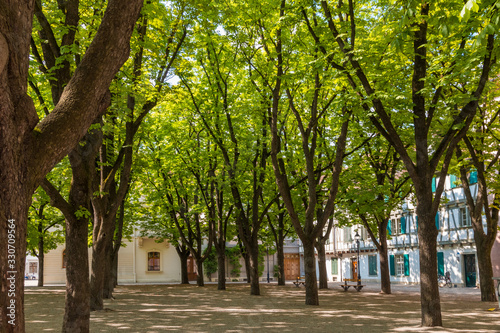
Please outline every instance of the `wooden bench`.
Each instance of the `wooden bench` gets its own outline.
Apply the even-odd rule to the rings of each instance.
[[[345,290],[343,291],[347,291],[350,287],[352,287],[359,292],[365,285],[362,285],[361,283],[361,279],[344,279],[344,284],[342,284],[339,286]],[[354,283],[355,282],[357,283]]]
[[[297,277],[296,281],[293,282],[293,283],[296,287],[300,287],[301,285],[305,286],[305,277],[303,276],[299,277]]]

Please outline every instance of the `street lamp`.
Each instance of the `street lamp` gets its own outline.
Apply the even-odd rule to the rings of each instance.
[[[357,245],[357,273],[358,284],[360,284],[361,277],[360,270],[360,236],[357,230],[356,229],[356,233],[354,237],[355,240]]]

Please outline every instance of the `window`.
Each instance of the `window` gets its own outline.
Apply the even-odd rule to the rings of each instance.
[[[158,252],[148,252],[148,271],[160,271],[160,253]]]
[[[390,255],[390,274],[394,276],[409,276],[409,269],[410,271],[409,263],[409,256],[408,254],[405,254],[401,255]]]
[[[449,175],[450,186],[450,190],[451,189],[455,188],[460,185],[459,178],[455,175]]]
[[[353,240],[352,238],[351,229],[350,227],[345,227],[344,230],[344,242],[349,242]]]
[[[331,274],[334,275],[338,275],[338,258],[332,258],[331,261]]]
[[[377,264],[377,256],[375,255],[372,255],[368,256],[369,271],[369,275],[372,276],[376,276],[378,275]]]
[[[460,208],[459,209],[459,221],[460,227],[470,227],[471,225],[471,223],[469,211],[467,207],[462,207]]]
[[[390,220],[389,219],[390,227],[388,225],[389,234],[391,235],[406,234],[406,219],[405,217],[402,217],[398,218],[394,218]]]

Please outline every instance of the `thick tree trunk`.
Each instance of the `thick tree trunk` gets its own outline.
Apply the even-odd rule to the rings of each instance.
[[[258,268],[259,262],[259,249],[258,244],[256,239],[252,245],[250,249],[248,249],[248,254],[250,258],[250,275],[251,291],[251,295],[260,295],[260,285]]]
[[[89,282],[88,249],[88,218],[82,218],[80,219],[70,220],[66,219],[66,292],[65,309],[62,332],[68,333],[75,332],[89,332],[90,308],[89,290],[90,290]]]
[[[418,229],[420,264],[420,280],[421,300],[422,326],[442,326],[441,308],[438,282],[437,265],[437,236],[438,232],[435,223],[435,218],[431,212],[431,202],[423,202],[426,200],[419,200],[417,206],[417,213],[419,221]],[[417,198],[421,199],[422,195]]]
[[[247,249],[243,249],[241,252],[244,260],[246,273],[247,281],[245,282],[250,283],[251,283],[252,276],[251,275],[251,269],[250,256]]]
[[[42,287],[44,284],[44,275],[43,277],[44,271],[44,243],[43,236],[39,238],[38,253],[38,287]]]
[[[319,280],[319,289],[328,289],[328,279],[327,275],[326,258],[326,253],[323,241],[317,241],[315,246],[317,251],[318,258]]]
[[[218,286],[218,290],[226,290],[226,261],[225,248],[225,244],[223,248],[217,247],[216,246],[217,256],[217,266]]]
[[[281,240],[276,244],[277,250],[277,256],[278,276],[278,285],[283,286],[285,285],[285,277],[284,256],[284,248],[283,239],[279,239]]]
[[[191,284],[189,283],[188,270],[188,260],[190,253],[190,251],[186,248],[179,245],[178,244],[175,248],[177,253],[179,257],[181,268],[181,284]]]
[[[319,305],[319,301],[317,281],[316,272],[315,247],[313,242],[303,242],[304,256],[305,282],[306,295],[305,304],[308,305]]]
[[[110,263],[108,255],[108,246],[109,242],[112,242],[114,233],[114,218],[100,216],[100,214],[95,209],[94,220],[94,240],[92,250],[92,270],[90,282],[90,311],[103,310],[103,292],[106,272],[110,269]],[[100,230],[96,230],[96,228],[100,228]]]
[[[113,240],[108,239],[106,242],[106,248],[105,252],[106,260],[104,276],[103,291],[103,299],[111,299],[114,288],[113,269],[114,265]]]
[[[492,302],[496,302],[497,300],[495,284],[493,280],[493,270],[491,256],[491,250],[494,242],[488,242],[483,235],[483,237],[478,236],[474,232],[477,253],[479,274],[481,297],[481,301]]]
[[[204,285],[203,265],[203,260],[199,259],[201,258],[196,258],[197,272],[197,286],[199,287],[203,287]]]
[[[388,256],[387,249],[387,237],[386,232],[387,232],[385,227],[380,227],[379,230],[379,255],[381,279],[381,293],[386,294],[392,294],[391,288],[390,273]]]
[[[15,179],[4,179],[0,178],[0,219],[2,222],[0,225],[1,234],[0,241],[0,270],[2,273],[2,291],[0,294],[0,301],[2,312],[2,322],[0,328],[0,332],[24,332],[24,312],[23,308],[24,294],[24,283],[26,244],[26,231],[28,211],[31,196],[23,192],[23,182]],[[19,170],[9,170],[14,174],[19,173]]]

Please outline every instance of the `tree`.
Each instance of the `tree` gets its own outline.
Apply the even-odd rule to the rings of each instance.
[[[33,0],[13,3],[4,3],[0,15],[0,83],[3,88],[0,97],[0,114],[2,121],[0,134],[0,220],[10,222],[3,224],[0,233],[0,247],[6,250],[0,251],[1,271],[6,272],[10,271],[19,273],[2,274],[2,290],[9,290],[11,285],[10,281],[15,281],[16,288],[11,298],[6,292],[0,295],[1,311],[1,330],[5,332],[24,332],[23,291],[27,220],[32,195],[47,173],[76,145],[100,111],[98,106],[103,98],[112,79],[128,56],[128,44],[133,27],[142,5],[142,0],[135,0],[124,3],[110,0],[100,26],[85,55],[76,69],[70,81],[65,87],[59,102],[48,116],[39,122],[33,102],[27,94],[29,55],[33,13],[35,9]],[[12,230],[15,242],[8,243],[8,230]],[[15,262],[8,262],[9,244]],[[15,303],[15,310],[11,312],[7,310],[7,305]]]
[[[317,6],[311,6],[303,12],[305,16],[313,14],[320,24],[318,28],[310,26],[310,32],[330,64],[342,72],[355,92],[369,119],[400,156],[414,184],[419,222],[419,241],[422,326],[442,326],[439,292],[437,281],[437,259],[436,240],[438,232],[434,220],[443,190],[445,177],[441,177],[434,198],[432,192],[432,177],[438,171],[446,175],[455,146],[464,137],[475,114],[490,72],[495,61],[494,53],[497,10],[494,4],[474,4],[477,14],[470,11],[470,3],[463,7],[463,2],[459,1],[434,3],[411,1],[403,7],[389,5],[384,1],[376,2],[342,3],[335,9],[325,1],[320,1],[321,12]],[[363,16],[365,12],[381,12],[384,16]],[[460,14],[462,9],[466,16]]]
[[[494,101],[480,107],[476,120],[467,134],[456,148],[456,155],[459,162],[459,172],[471,220],[471,224],[474,231],[474,238],[477,251],[478,265],[480,280],[481,300],[492,302],[497,300],[493,276],[493,270],[491,258],[491,252],[498,230],[500,196],[497,177],[499,164],[500,150],[498,150],[498,116],[499,112],[498,103]],[[486,231],[483,225],[483,215],[486,220]],[[474,197],[472,187],[477,187]]]
[[[38,286],[40,287],[44,285],[44,254],[53,249],[57,248],[58,245],[64,242],[63,231],[59,228],[63,225],[63,220],[60,215],[57,214],[49,204],[49,199],[41,190],[36,192],[30,208],[30,213],[28,219],[27,242],[27,248],[29,253],[38,258]]]
[[[391,289],[389,265],[389,260],[387,250],[388,225],[390,221],[391,212],[400,207],[410,192],[411,186],[408,175],[403,172],[400,158],[393,148],[382,138],[378,135],[373,135],[363,146],[359,153],[353,156],[345,163],[349,165],[344,175],[343,187],[340,206],[348,212],[350,225],[359,221],[366,229],[372,241],[379,251],[381,278],[381,292],[385,294],[391,294]],[[360,137],[365,137],[360,130]]]

